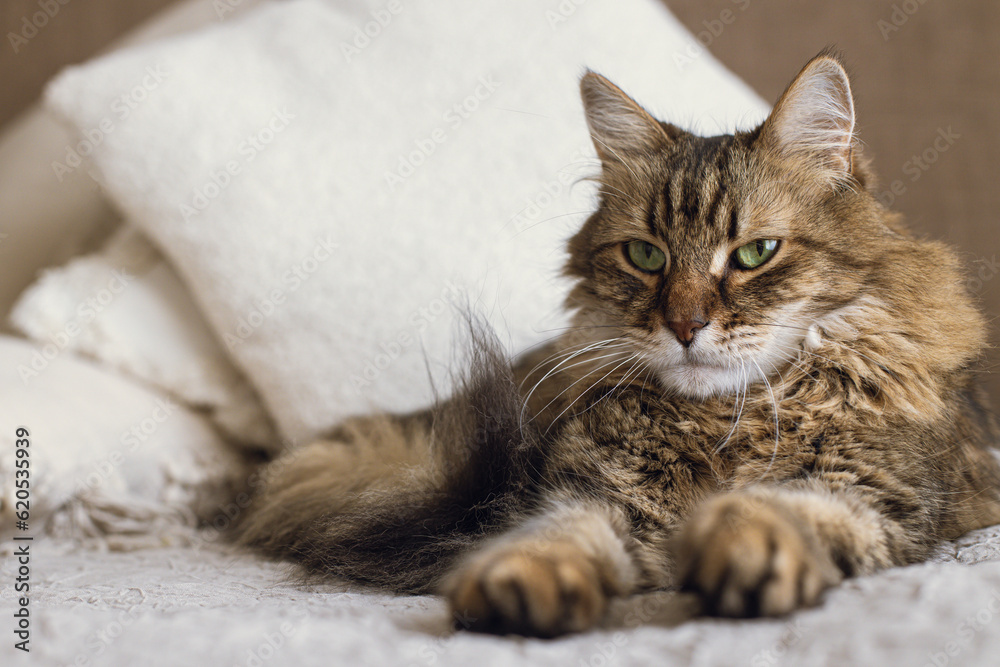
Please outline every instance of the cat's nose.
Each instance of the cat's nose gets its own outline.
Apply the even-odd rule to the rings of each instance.
[[[674,333],[679,342],[686,347],[689,347],[693,341],[696,332],[706,326],[708,322],[696,318],[691,320],[681,321],[668,321],[667,325]]]

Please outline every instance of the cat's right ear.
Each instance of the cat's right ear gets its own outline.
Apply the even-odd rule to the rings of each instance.
[[[821,170],[830,181],[848,182],[855,171],[854,156],[857,145],[855,134],[855,110],[848,76],[840,60],[830,52],[823,52],[808,63],[784,92],[761,129],[761,143],[782,157],[801,161]]]
[[[606,78],[589,70],[581,79],[581,93],[590,133],[599,157],[604,162],[623,162],[626,156],[647,154],[661,150],[670,144],[671,138],[661,124],[657,121],[637,103]]]

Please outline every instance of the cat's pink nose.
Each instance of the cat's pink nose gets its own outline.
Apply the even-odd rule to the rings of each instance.
[[[674,333],[680,343],[686,347],[690,346],[693,341],[696,332],[706,326],[708,322],[698,319],[683,321],[668,321],[667,325]]]

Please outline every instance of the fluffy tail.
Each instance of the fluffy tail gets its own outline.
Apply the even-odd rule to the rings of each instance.
[[[484,325],[472,325],[470,368],[461,389],[451,398],[426,411],[404,415],[384,415],[348,420],[325,439],[274,460],[256,482],[258,492],[240,529],[241,541],[274,557],[297,560],[310,571],[369,583],[402,592],[431,592],[459,555],[510,524],[519,513],[529,510],[540,455],[539,438],[532,429],[521,426],[521,400],[511,366],[492,333]]]

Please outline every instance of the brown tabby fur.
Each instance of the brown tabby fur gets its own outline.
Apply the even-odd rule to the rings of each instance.
[[[321,571],[407,591],[441,591],[472,629],[549,636],[593,627],[612,597],[675,585],[697,592],[707,612],[727,616],[778,615],[819,601],[822,591],[845,577],[924,559],[939,541],[1000,521],[999,472],[991,450],[998,431],[974,382],[985,336],[985,323],[966,292],[956,255],[939,243],[915,238],[872,196],[872,179],[856,143],[850,86],[836,57],[824,52],[805,67],[760,128],[706,139],[656,121],[603,77],[587,73],[581,86],[589,123],[602,165],[600,206],[570,242],[567,273],[577,281],[567,303],[575,324],[553,344],[506,367],[481,332],[474,343],[473,372],[464,391],[428,412],[354,419],[324,440],[274,462],[242,533],[246,543]],[[776,256],[757,269],[742,270],[730,259],[735,248],[758,239],[781,239]],[[623,247],[634,239],[662,248],[669,262],[654,274],[633,267]],[[685,348],[666,325],[680,318],[708,322]]]

